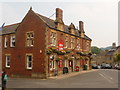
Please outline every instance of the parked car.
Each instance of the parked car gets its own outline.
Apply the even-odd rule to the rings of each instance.
[[[110,64],[106,64],[105,67],[105,69],[112,69],[112,66]]]
[[[103,63],[102,62],[101,69],[105,69],[106,65],[107,64]]]
[[[120,64],[115,64],[115,69],[116,69],[120,70]]]
[[[98,69],[96,64],[92,64],[92,69]]]
[[[99,65],[98,64],[97,69],[101,69],[101,65]]]

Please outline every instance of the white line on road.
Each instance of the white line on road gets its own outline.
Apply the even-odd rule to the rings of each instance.
[[[104,74],[99,73],[101,76],[111,83],[113,83],[113,81],[112,81],[108,78],[103,75]]]

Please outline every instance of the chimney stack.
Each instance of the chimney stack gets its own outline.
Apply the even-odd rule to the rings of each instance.
[[[112,47],[113,49],[116,48],[116,43],[112,43]]]
[[[56,18],[59,19],[63,19],[63,12],[60,8],[56,8]]]
[[[84,30],[84,23],[81,21],[79,21],[79,27],[80,33],[85,33]]]

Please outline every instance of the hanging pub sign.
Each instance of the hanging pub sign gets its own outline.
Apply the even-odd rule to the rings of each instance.
[[[63,50],[64,46],[64,42],[61,40],[59,40],[58,43],[58,49],[59,51]]]

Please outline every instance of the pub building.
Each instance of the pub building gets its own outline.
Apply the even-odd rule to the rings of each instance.
[[[21,77],[42,78],[47,78],[47,77],[55,75],[55,70],[57,73],[57,75],[63,74],[63,70],[66,66],[67,72],[71,73],[77,71],[85,70],[90,70],[91,68],[91,47],[90,49],[92,40],[86,35],[85,34],[84,27],[84,23],[81,21],[79,21],[79,29],[75,27],[76,26],[72,23],[69,25],[65,25],[63,21],[63,12],[60,8],[56,8],[56,19],[54,20],[51,19],[39,14],[35,12],[34,12],[31,7],[30,9],[21,22],[16,24],[8,25],[3,27],[1,35],[2,37],[2,68],[5,68],[7,72],[10,77]],[[85,69],[84,65],[85,66],[87,67]]]

